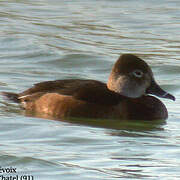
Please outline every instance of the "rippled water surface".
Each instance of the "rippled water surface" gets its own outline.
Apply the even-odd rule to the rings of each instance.
[[[112,66],[121,53],[132,53],[138,55],[150,64],[157,80],[162,87],[176,96],[176,101],[162,100],[166,105],[169,111],[169,117],[165,123],[157,122],[118,122],[103,120],[76,120],[72,123],[25,116],[16,104],[8,103],[1,96],[0,103],[0,167],[17,167],[17,173],[11,174],[20,176],[25,174],[34,176],[34,180],[58,179],[119,179],[180,179],[180,89],[180,1],[176,0],[143,1],[127,0],[93,0],[89,1],[83,0],[74,1],[60,0],[7,0],[0,2],[0,86],[2,91],[20,92],[38,82],[48,80],[75,78],[85,78],[106,81]]]

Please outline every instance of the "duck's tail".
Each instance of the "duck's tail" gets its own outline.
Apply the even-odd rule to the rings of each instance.
[[[8,100],[18,103],[20,103],[19,96],[17,93],[5,92],[0,92],[0,94],[7,98]]]

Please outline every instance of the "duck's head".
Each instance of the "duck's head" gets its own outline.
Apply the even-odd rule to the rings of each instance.
[[[163,98],[167,98],[175,101],[175,97],[161,89],[159,85],[156,83],[151,69],[146,62],[134,55],[130,54],[124,54],[120,56],[120,57],[114,65],[108,81],[107,85],[109,89],[127,97],[136,98],[140,97],[144,95],[149,94],[155,95]]]

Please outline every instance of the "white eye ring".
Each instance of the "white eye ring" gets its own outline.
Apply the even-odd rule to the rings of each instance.
[[[140,78],[142,77],[144,73],[140,70],[138,68],[136,71],[135,69],[132,73],[135,77]]]

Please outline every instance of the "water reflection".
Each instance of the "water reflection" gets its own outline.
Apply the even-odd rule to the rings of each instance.
[[[42,118],[45,119],[54,120],[63,122],[67,122],[75,124],[83,125],[87,126],[103,128],[118,130],[137,131],[143,132],[144,131],[163,130],[163,125],[165,125],[167,121],[163,120],[146,121],[140,120],[123,120],[105,119],[99,119],[81,118],[72,118],[74,117],[63,119],[58,119],[54,117],[50,116],[46,114],[33,114],[30,112],[24,110],[23,113],[25,116]],[[112,135],[116,135],[113,132]],[[118,133],[116,134],[117,136],[118,134]],[[121,133],[119,134],[120,136],[121,134]]]

